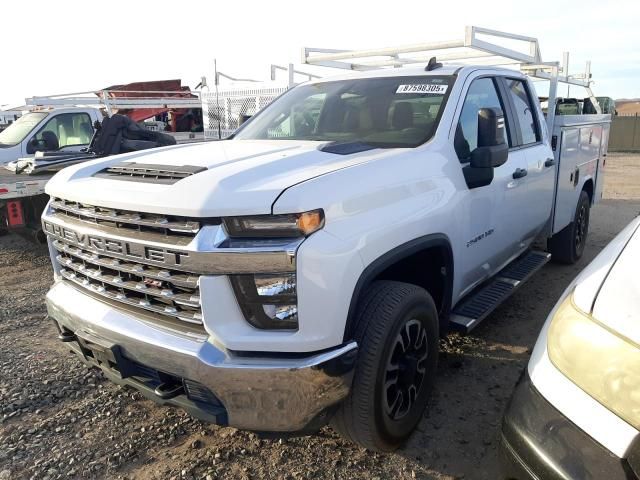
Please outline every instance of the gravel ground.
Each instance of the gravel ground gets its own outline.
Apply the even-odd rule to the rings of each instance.
[[[430,405],[418,429],[404,448],[391,455],[372,454],[343,441],[328,427],[315,436],[263,440],[254,434],[205,424],[174,408],[157,406],[136,393],[107,382],[99,372],[85,369],[55,338],[54,328],[44,317],[43,297],[52,277],[46,250],[13,236],[0,237],[0,405],[0,480],[29,478],[46,479],[70,478],[187,479],[240,478],[356,478],[493,479],[498,477],[497,454],[500,420],[514,385],[526,365],[536,336],[550,309],[571,279],[640,211],[640,155],[610,155],[604,201],[593,210],[590,236],[584,257],[576,266],[547,265],[469,336],[451,335],[443,340],[438,377]]]

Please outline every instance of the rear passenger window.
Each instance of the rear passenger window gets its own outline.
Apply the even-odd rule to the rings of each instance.
[[[478,127],[478,111],[483,108],[496,108],[504,110],[493,79],[491,78],[480,78],[473,81],[467,93],[456,130],[454,140],[454,148],[461,162],[467,162],[472,151],[477,147]],[[507,128],[503,130],[505,137],[505,143],[510,144],[508,139],[507,132],[510,128],[505,114],[505,123]]]
[[[533,105],[527,87],[523,81],[514,79],[505,79],[515,109],[515,113],[517,117],[521,132],[522,140],[522,144],[525,145],[538,142],[540,139],[540,134],[533,110]]]

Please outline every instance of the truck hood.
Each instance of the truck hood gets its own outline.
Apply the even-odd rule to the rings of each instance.
[[[184,216],[207,217],[271,213],[272,205],[284,189],[314,177],[371,160],[391,151],[378,149],[346,155],[322,152],[317,148],[327,142],[310,142],[271,140],[230,140],[167,147],[118,155],[69,167],[61,171],[47,184],[46,191],[49,195],[89,204],[114,208]],[[97,172],[123,161],[154,165],[203,167],[207,169],[170,185],[146,183],[124,179],[107,179],[94,176]]]
[[[20,144],[11,146],[5,145],[0,145],[0,167],[5,165],[12,161],[17,160],[21,153]]]

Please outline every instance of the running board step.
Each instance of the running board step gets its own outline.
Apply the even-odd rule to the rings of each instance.
[[[509,264],[494,277],[486,283],[471,293],[454,308],[450,318],[451,325],[455,329],[467,333],[472,330],[527,280],[550,260],[551,254],[539,251],[529,251],[516,259]]]

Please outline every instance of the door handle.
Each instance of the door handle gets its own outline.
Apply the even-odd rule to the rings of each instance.
[[[555,165],[555,159],[553,158],[547,158],[544,164],[545,167],[550,167],[554,165]]]
[[[513,173],[512,177],[514,178],[512,179],[517,179],[525,177],[528,173],[527,169],[517,168]]]

